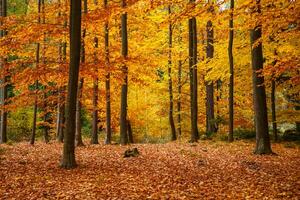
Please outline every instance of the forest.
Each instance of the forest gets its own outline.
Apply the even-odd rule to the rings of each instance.
[[[300,193],[300,1],[294,0],[0,0],[0,199],[299,199]]]

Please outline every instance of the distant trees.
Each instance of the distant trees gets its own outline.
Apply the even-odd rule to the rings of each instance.
[[[79,70],[80,60],[81,38],[81,1],[70,0],[70,59],[69,72],[68,93],[66,103],[66,128],[64,140],[63,154],[61,163],[61,167],[68,169],[76,167],[75,154],[75,135],[76,123],[75,119],[76,113],[76,105],[78,82]]]

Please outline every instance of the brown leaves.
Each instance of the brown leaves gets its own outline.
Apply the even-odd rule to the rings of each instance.
[[[279,156],[256,156],[250,153],[255,144],[239,142],[231,144],[212,142],[201,142],[195,145],[174,143],[154,145],[150,144],[142,145],[133,145],[140,150],[140,157],[123,158],[123,153],[129,147],[95,145],[77,149],[76,153],[79,167],[70,171],[60,169],[58,163],[61,153],[61,144],[46,144],[38,143],[34,146],[23,143],[12,146],[1,145],[0,164],[0,190],[1,198],[8,199],[14,198],[19,199],[142,199],[233,199],[296,199],[299,195],[299,167],[300,162],[299,155],[299,149],[288,149],[279,144],[273,145],[273,149]]]

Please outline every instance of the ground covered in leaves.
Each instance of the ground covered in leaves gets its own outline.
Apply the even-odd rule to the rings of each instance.
[[[76,150],[77,159],[79,166],[73,170],[65,170],[58,168],[62,150],[62,145],[54,142],[50,144],[38,143],[34,146],[24,143],[10,145],[0,145],[0,199],[298,199],[300,195],[300,151],[298,147],[289,148],[281,144],[273,144],[273,149],[277,156],[256,156],[252,154],[254,143],[238,142],[231,144],[220,142],[201,142],[194,145],[183,143],[133,145],[131,148],[137,147],[140,153],[139,157],[123,158],[124,151],[129,148],[116,145],[107,146],[101,145],[87,145]]]

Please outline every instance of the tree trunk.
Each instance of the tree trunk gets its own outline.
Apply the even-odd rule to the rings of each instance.
[[[178,127],[177,129],[179,137],[180,137],[182,133],[181,122],[181,98],[182,88],[182,84],[181,86],[182,82],[181,80],[182,78],[182,60],[179,60],[178,65],[178,93],[177,110],[177,119]]]
[[[38,105],[37,107],[38,101],[38,80],[36,80],[35,85],[35,97],[34,104],[33,119],[33,125],[32,132],[30,140],[30,144],[33,145],[34,145],[35,141],[36,129],[37,113]],[[40,48],[37,48],[37,52],[39,51],[38,49]],[[38,56],[37,57],[38,59]]]
[[[126,65],[125,64],[122,68],[123,76],[123,81],[121,91],[121,100],[120,119],[120,142],[123,146],[124,145],[128,143],[127,130],[127,103],[128,83],[128,69]],[[124,59],[126,59],[128,55],[128,46],[127,27],[127,12],[126,12],[122,14],[121,19],[121,26],[122,46],[122,55]],[[126,0],[122,0],[122,8],[126,8]]]
[[[96,49],[98,48],[98,39],[96,36],[94,39],[94,46],[95,50],[94,54],[95,70],[95,74],[93,78],[93,103],[92,122],[92,133],[91,144],[99,144],[98,139],[98,90],[99,92],[98,85],[98,67],[97,69],[98,62]],[[96,6],[98,2],[95,0],[94,3]]]
[[[64,116],[65,112],[64,94],[64,88],[60,89],[58,102],[57,106],[58,111],[57,116],[57,127],[56,131],[57,135],[57,140],[62,143],[63,142],[63,138],[64,132],[63,134],[64,128],[64,120],[65,122]]]
[[[82,138],[82,134],[81,130],[82,126],[81,112],[82,108],[81,97],[82,99],[82,92],[84,80],[82,77],[79,82],[78,89],[78,95],[76,105],[76,146],[84,146],[84,144]]]
[[[254,109],[256,125],[256,147],[254,153],[257,154],[268,154],[272,153],[268,129],[268,118],[267,114],[266,95],[264,82],[264,78],[258,71],[263,69],[263,59],[262,42],[256,43],[261,39],[262,35],[261,30],[261,25],[259,25],[250,31],[251,46],[251,50],[253,77],[253,93]],[[253,12],[261,13],[260,6],[260,0],[256,0],[257,9]]]
[[[211,82],[206,82],[206,134],[213,133],[214,133],[217,131],[216,129],[214,113],[214,88],[212,80]],[[206,55],[208,59],[212,59],[214,56],[214,49],[213,42],[214,35],[212,22],[208,20],[206,28],[207,34],[207,42]]]
[[[271,85],[271,102],[272,118],[272,124],[274,140],[276,143],[278,140],[277,128],[276,115],[276,100],[275,96],[276,92],[276,85],[275,80],[272,80]]]
[[[230,6],[231,10],[229,24],[230,31],[229,32],[229,43],[228,50],[230,69],[230,73],[229,92],[229,129],[228,140],[229,142],[233,142],[234,138],[233,139],[234,121],[234,69],[233,50],[234,30],[233,18],[234,4],[234,0],[229,1],[231,2]]]
[[[0,89],[0,105],[4,106],[3,107],[0,111],[0,144],[2,143],[6,143],[7,141],[7,111],[5,110],[5,106],[7,102],[7,94],[8,90],[7,83],[7,78],[5,73],[3,76],[1,74],[0,79],[0,84],[4,84],[3,85]],[[1,0],[1,9],[0,7],[1,14],[0,16],[2,17],[6,17],[7,15],[7,0]],[[4,58],[0,58],[0,68],[3,68],[5,72],[6,71],[5,67],[6,59]],[[6,30],[0,30],[0,38],[5,36],[7,34]]]
[[[170,21],[169,28],[169,43],[168,62],[168,74],[169,92],[169,120],[171,131],[171,140],[174,141],[176,140],[176,133],[174,120],[173,115],[174,104],[173,99],[173,86],[171,72],[172,74],[172,44],[173,34],[172,25]],[[168,14],[171,15],[171,7],[169,4],[168,9]]]
[[[98,79],[97,77],[94,81],[93,92],[93,116],[92,129],[92,133],[91,144],[99,144],[98,139]]]
[[[38,92],[39,82],[37,79],[35,82],[35,99],[34,104],[33,121],[33,125],[31,138],[30,143],[32,146],[35,142],[36,128],[37,117],[38,103]],[[37,70],[39,68],[40,56],[40,43],[37,43],[36,50],[36,66]],[[41,0],[39,0],[38,3],[38,14],[42,13],[41,12]],[[40,14],[38,17],[38,22],[39,24],[41,20],[40,18]]]
[[[128,141],[131,145],[132,144],[134,143],[133,134],[133,133],[130,121],[128,120],[127,120],[128,134]]]
[[[81,1],[70,0],[70,58],[69,73],[68,92],[66,104],[66,130],[64,139],[65,139],[64,143],[63,154],[61,164],[62,168],[68,169],[76,167],[75,154],[75,133],[76,125],[75,127],[76,106],[77,92],[79,71],[80,59],[81,37]]]
[[[198,125],[197,126],[198,116],[198,112],[197,91],[197,65],[196,67],[197,61],[197,35],[196,18],[194,17],[190,19],[189,20],[189,63],[190,83],[190,95],[191,101],[190,99],[191,106],[190,104],[191,116],[191,138],[190,142],[197,142],[199,138]],[[190,3],[194,4],[196,0],[190,0]]]
[[[111,142],[111,136],[112,132],[111,127],[111,113],[110,86],[110,80],[109,61],[109,31],[108,22],[106,21],[104,26],[105,40],[105,61],[107,73],[106,75],[105,86],[106,104],[106,135],[105,144],[110,144]],[[107,9],[108,0],[104,0],[104,8]]]
[[[45,91],[44,94],[44,101],[43,99],[44,103],[43,107],[44,111],[44,117],[43,115],[44,120],[44,124],[45,123],[43,127],[44,137],[44,141],[45,143],[49,143],[49,125],[48,127],[49,119],[49,114],[47,110],[47,95]],[[46,86],[45,89],[46,91]]]

